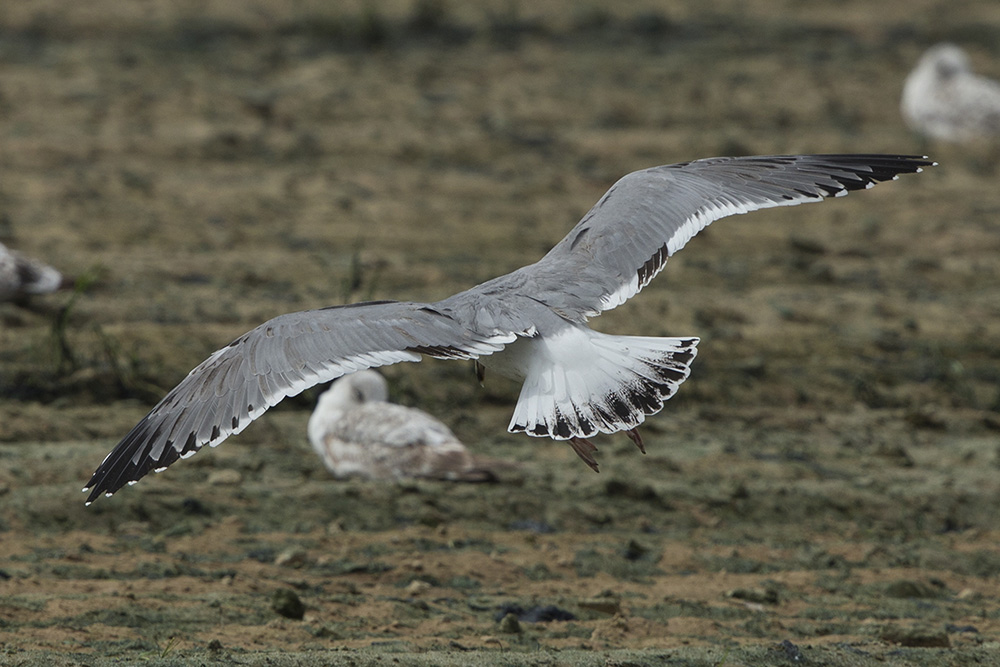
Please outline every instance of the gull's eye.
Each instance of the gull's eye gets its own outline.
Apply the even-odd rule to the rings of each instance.
[[[354,397],[356,401],[360,403],[365,402],[365,397],[363,393],[358,389],[354,389]]]

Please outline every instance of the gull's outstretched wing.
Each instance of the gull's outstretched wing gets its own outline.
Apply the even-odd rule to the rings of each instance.
[[[440,358],[476,358],[494,353],[515,338],[514,334],[482,336],[473,332],[457,320],[427,304],[400,302],[373,302],[282,315],[263,324],[214,353],[194,369],[126,435],[100,465],[83,491],[89,491],[88,504],[103,493],[109,496],[124,485],[136,481],[152,470],[161,471],[179,458],[186,458],[206,445],[215,446],[231,435],[239,432],[269,408],[286,397],[356,370],[407,361],[419,361],[422,354]]]
[[[816,201],[917,171],[933,163],[921,157],[869,155],[712,158],[650,169],[626,175],[608,191],[567,237],[538,262],[434,304],[382,302],[294,313],[270,320],[209,357],[168,394],[106,457],[87,485],[88,503],[142,477],[152,469],[159,470],[207,445],[217,445],[285,397],[359,369],[419,359],[421,354],[444,358],[474,358],[495,353],[518,336],[547,336],[566,329],[568,320],[581,320],[617,306],[638,292],[689,239],[717,218],[758,209]]]
[[[562,241],[537,263],[522,270],[534,287],[532,296],[570,318],[587,318],[618,306],[638,292],[662,269],[668,258],[682,248],[694,235],[719,218],[766,208],[819,201],[830,196],[841,196],[852,190],[872,187],[875,183],[896,178],[898,174],[918,172],[934,163],[921,156],[861,155],[796,155],[725,158],[712,158],[652,168],[628,174],[613,185]]]

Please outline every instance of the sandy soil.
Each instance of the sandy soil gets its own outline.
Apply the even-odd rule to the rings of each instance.
[[[1000,79],[1000,6],[990,0],[810,3],[764,1],[637,3],[615,10],[560,0],[524,2],[88,2],[14,0],[0,5],[0,240],[82,277],[80,291],[0,307],[0,663],[14,665],[142,664],[935,665],[1000,664],[1000,390],[1000,147],[930,145],[906,131],[897,112],[902,80],[925,46],[946,38],[968,47],[977,69]],[[281,312],[377,298],[433,300],[535,260],[567,231],[617,177],[638,168],[712,155],[790,152],[930,152],[940,167],[842,200],[722,220],[690,244],[636,300],[594,322],[602,331],[702,336],[693,378],[645,429],[646,457],[622,437],[601,437],[597,476],[564,445],[505,433],[518,388],[493,376],[480,388],[467,364],[435,361],[386,369],[396,399],[439,415],[476,451],[524,464],[494,485],[335,483],[309,451],[304,430],[315,391],[285,402],[240,436],[85,509],[79,490],[106,452],[189,368],[238,334]]]

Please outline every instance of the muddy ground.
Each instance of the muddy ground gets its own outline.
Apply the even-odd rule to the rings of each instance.
[[[951,146],[925,143],[902,126],[897,104],[905,75],[925,47],[946,38],[967,46],[977,69],[1000,78],[1000,7],[993,0],[807,3],[760,0],[636,3],[612,10],[597,2],[216,2],[13,1],[0,4],[0,240],[80,277],[78,291],[0,307],[0,663],[12,665],[195,664],[1000,665],[1000,196],[997,143]],[[325,473],[304,437],[314,390],[273,410],[240,436],[85,509],[80,489],[115,442],[196,363],[240,333],[282,312],[369,299],[436,299],[533,261],[556,242],[618,177],[634,169],[711,155],[793,152],[930,152],[941,166],[845,199],[721,220],[691,243],[637,299],[594,322],[606,332],[703,337],[692,378],[645,430],[646,457],[621,436],[599,438],[601,474],[589,471],[565,445],[505,433],[518,388],[493,376],[480,388],[468,363],[430,361],[386,369],[396,400],[434,412],[476,451],[523,464],[494,484],[335,482]],[[279,615],[275,593],[302,601],[302,619]]]

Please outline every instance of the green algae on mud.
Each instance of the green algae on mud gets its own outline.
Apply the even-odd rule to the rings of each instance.
[[[116,509],[82,510],[81,526],[68,533],[43,522],[20,530],[31,537],[19,545],[4,543],[6,631],[42,646],[52,631],[75,628],[70,644],[105,655],[146,654],[174,640],[173,659],[194,661],[214,638],[248,660],[255,651],[312,649],[318,661],[340,656],[330,648],[352,649],[348,658],[361,661],[368,650],[413,658],[457,643],[484,665],[513,653],[526,660],[539,651],[558,657],[586,647],[603,655],[623,643],[660,652],[634,654],[652,665],[674,654],[696,661],[691,646],[731,646],[730,657],[762,654],[783,665],[785,640],[831,664],[861,664],[891,653],[882,637],[909,637],[910,628],[925,626],[960,650],[975,650],[1000,624],[997,614],[986,611],[998,571],[994,532],[983,527],[928,536],[920,516],[866,523],[843,518],[842,507],[831,506],[811,523],[790,524],[764,493],[737,487],[726,497],[712,482],[717,473],[701,457],[674,463],[676,477],[690,480],[686,493],[664,491],[674,505],[665,515],[651,480],[626,494],[643,461],[636,457],[632,472],[607,481],[555,469],[539,480],[528,474],[515,488],[538,505],[509,504],[510,485],[469,486],[424,482],[388,486],[358,481],[332,484],[322,479],[281,486],[281,465],[262,464],[279,489],[205,485],[205,471],[194,465],[154,479],[149,492],[115,497]],[[80,503],[73,490],[53,486],[11,488],[6,495],[14,521],[32,524],[48,510]],[[512,638],[497,629],[496,610],[507,604],[550,604],[574,614],[573,622],[521,623],[523,632]],[[279,620],[270,605],[274,590],[293,590],[305,605],[304,621]],[[14,470],[33,468],[29,457],[47,458],[47,448],[6,445],[1,452]],[[61,463],[81,468],[87,453],[78,451]],[[925,506],[927,501],[915,493],[899,505]],[[752,446],[742,473],[755,477]],[[837,477],[848,488],[859,474],[845,471]],[[756,499],[773,508],[769,513],[749,511]],[[831,453],[820,447],[814,456],[826,461]],[[46,493],[55,498],[31,511]],[[87,634],[119,638],[87,641]],[[777,468],[768,460],[758,471]],[[845,494],[828,488],[831,499]],[[246,458],[239,451],[228,462]]]
[[[65,656],[16,654],[18,667],[67,667],[85,662],[96,667],[120,664],[123,656],[141,655],[142,664],[161,667],[231,661],[251,667],[307,667],[315,665],[349,665],[356,667],[383,665],[388,661],[419,667],[430,666],[453,667],[507,665],[517,664],[527,667],[564,667],[646,666],[682,664],[688,667],[717,667],[724,665],[782,666],[798,663],[827,665],[831,667],[853,667],[866,664],[904,664],[918,666],[957,665],[962,663],[953,661],[954,652],[946,649],[888,649],[862,650],[847,645],[839,647],[800,647],[790,642],[758,647],[708,648],[688,648],[681,653],[663,649],[594,651],[571,650],[519,653],[503,648],[472,652],[464,647],[413,653],[404,645],[387,644],[369,649],[349,652],[318,650],[263,655],[224,647],[186,651],[166,650],[150,643],[132,641],[108,645],[103,653],[112,657],[94,659],[88,654]],[[968,651],[966,659],[974,663],[988,664],[995,654],[995,648],[982,648]]]

